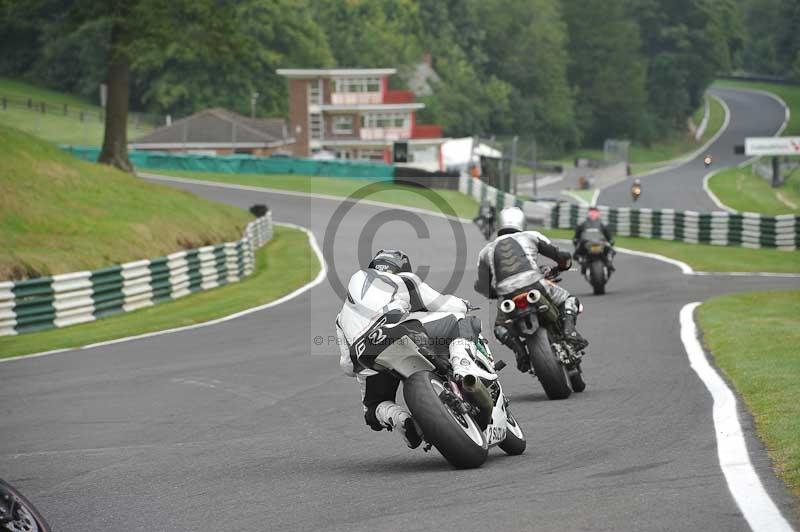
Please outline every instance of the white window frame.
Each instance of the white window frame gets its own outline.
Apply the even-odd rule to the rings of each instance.
[[[410,113],[406,112],[374,112],[372,113],[366,113],[361,115],[361,126],[365,128],[406,128],[410,127]]]
[[[334,83],[335,85],[335,91],[338,93],[379,93],[381,90],[381,85],[380,78],[376,77],[355,78],[351,78],[336,78]]]
[[[354,117],[351,115],[337,115],[333,117],[332,128],[332,133],[335,135],[348,135],[353,133],[354,129]],[[341,127],[344,125],[346,127]]]

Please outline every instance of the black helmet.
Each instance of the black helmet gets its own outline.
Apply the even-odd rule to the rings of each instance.
[[[409,257],[403,251],[397,250],[380,250],[373,258],[367,267],[383,272],[387,272],[396,274],[402,272],[411,272],[411,266]]]

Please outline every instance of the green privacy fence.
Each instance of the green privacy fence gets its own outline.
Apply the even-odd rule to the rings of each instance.
[[[754,248],[775,248],[793,250],[800,248],[800,216],[792,215],[766,216],[755,213],[730,213],[724,212],[702,213],[669,209],[641,209],[598,206],[604,220],[614,234],[647,238]],[[522,201],[479,180],[467,177],[461,177],[458,190],[481,202],[486,201],[500,209],[506,206],[515,205],[521,207],[529,219],[533,219],[548,227],[572,229],[586,218],[588,207],[564,202],[542,202]]]
[[[244,155],[218,156],[162,152],[138,151],[129,151],[129,160],[138,169],[166,169],[224,173],[277,174],[294,174],[312,176],[362,178],[378,181],[391,181],[393,177],[393,167],[389,164],[335,160],[316,160],[281,157],[269,158]],[[99,156],[99,148],[63,145],[61,148],[81,159],[94,162]]]
[[[97,270],[70,273],[15,282],[0,282],[0,336],[25,333],[89,322],[106,316],[138,309],[182,297],[191,293],[237,281],[253,272],[255,251],[269,241],[272,235],[272,217],[268,214],[248,224],[241,240],[176,253],[150,260],[135,261]]]

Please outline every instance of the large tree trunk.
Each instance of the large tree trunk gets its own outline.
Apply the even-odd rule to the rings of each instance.
[[[105,117],[105,128],[103,145],[98,162],[108,164],[130,173],[134,170],[128,158],[127,145],[127,123],[129,100],[129,60],[125,48],[126,40],[126,30],[119,22],[112,25],[111,38],[111,50],[109,60],[107,79],[107,97]]]

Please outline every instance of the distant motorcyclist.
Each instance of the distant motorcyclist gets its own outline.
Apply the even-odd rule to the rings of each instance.
[[[401,380],[389,373],[380,373],[360,365],[358,347],[361,339],[380,330],[382,323],[394,324],[410,320],[420,320],[428,337],[412,339],[420,348],[431,353],[448,355],[456,375],[463,364],[457,364],[465,356],[471,356],[472,344],[469,340],[477,340],[481,322],[476,317],[463,315],[471,308],[469,302],[452,295],[442,295],[412,273],[409,257],[400,250],[380,250],[365,269],[356,272],[349,280],[347,298],[336,320],[336,327],[340,352],[340,366],[347,376],[356,376],[360,386],[365,422],[374,430],[396,430],[412,449],[420,445],[421,439],[408,410],[394,401]],[[477,375],[482,378],[495,379],[495,375],[487,373]]]
[[[711,165],[713,161],[712,156],[709,154],[707,154],[704,158],[704,165],[707,167]]]
[[[487,240],[491,237],[491,234],[494,230],[496,218],[496,208],[492,205],[485,201],[480,205],[478,215],[472,220],[481,230]]]
[[[631,187],[631,194],[634,202],[640,197],[642,191],[642,186],[640,178],[635,178]]]
[[[605,265],[608,268],[609,274],[615,271],[612,260],[614,252],[613,249],[614,241],[613,236],[608,228],[602,221],[600,212],[596,207],[592,206],[588,210],[586,219],[576,227],[573,242],[575,249],[573,257],[577,260],[587,252],[586,247],[589,242],[600,242],[609,244],[605,250],[603,257]],[[582,265],[582,273],[585,273],[585,261]]]
[[[560,270],[568,270],[573,262],[570,253],[558,249],[547,237],[536,231],[525,231],[525,215],[518,207],[505,208],[500,212],[498,236],[480,251],[478,263],[478,277],[474,286],[475,290],[486,297],[502,299],[544,280],[544,276],[537,261],[540,254],[556,262]],[[563,320],[561,324],[566,338],[579,352],[589,344],[576,330],[576,322],[579,309],[579,301],[562,287],[550,282],[540,282],[552,302],[559,306]],[[520,342],[504,325],[503,314],[498,310],[494,330],[496,338],[515,353],[517,360],[517,366],[520,371],[529,371],[529,361],[524,347]]]

